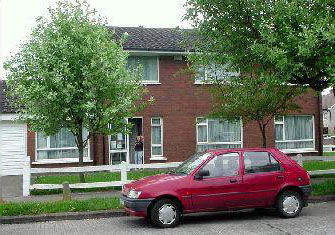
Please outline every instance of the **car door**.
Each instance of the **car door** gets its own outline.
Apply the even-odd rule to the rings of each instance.
[[[193,208],[200,211],[208,209],[211,210],[219,210],[225,208],[233,208],[238,207],[242,199],[241,189],[242,185],[241,167],[241,160],[239,152],[230,152],[215,156],[199,170],[208,170],[210,175],[198,180],[193,178],[192,185],[192,200]]]
[[[274,157],[270,152],[264,151],[247,151],[243,153],[243,163],[244,167],[243,178],[243,192],[245,193],[244,202],[243,204],[246,206],[269,206],[273,204],[277,193],[283,183],[285,183],[285,179],[286,177],[284,171],[279,162]]]

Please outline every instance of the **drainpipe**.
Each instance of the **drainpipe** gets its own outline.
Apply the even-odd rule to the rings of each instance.
[[[319,147],[318,151],[320,156],[324,155],[323,154],[323,121],[322,104],[322,96],[321,92],[318,92],[318,103],[319,103],[318,107],[319,119]]]

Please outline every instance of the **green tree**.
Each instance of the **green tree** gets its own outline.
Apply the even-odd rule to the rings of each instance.
[[[123,51],[122,45],[124,38],[116,40],[112,32],[108,30],[104,19],[84,1],[60,1],[55,8],[49,8],[49,13],[47,17],[37,19],[37,26],[33,29],[29,40],[22,45],[18,53],[12,56],[5,64],[8,73],[7,77],[11,95],[15,98],[15,102],[19,109],[20,119],[26,121],[32,130],[42,132],[46,135],[56,134],[61,128],[66,127],[74,134],[79,154],[79,166],[83,166],[83,150],[87,145],[92,133],[108,135],[123,131],[127,127],[124,121],[126,117],[130,117],[149,102],[141,100],[145,90],[141,84],[139,73],[129,73],[126,68],[128,54]],[[84,174],[80,174],[81,183],[85,181]],[[88,130],[89,134],[85,136],[84,131]]]
[[[239,70],[243,73],[251,73],[255,64],[262,65],[262,70],[257,71],[261,73],[271,70],[275,79],[286,81],[296,84],[307,84],[319,91],[335,83],[333,78],[335,74],[335,1],[330,0],[212,0],[187,0],[185,6],[187,11],[185,19],[190,21],[197,30],[196,34],[198,39],[195,44],[195,49],[219,64],[230,64],[232,70]]]
[[[216,118],[234,121],[238,117],[242,118],[243,123],[249,123],[253,121],[257,122],[260,131],[262,135],[262,143],[263,147],[267,147],[266,129],[271,120],[276,116],[285,115],[288,111],[299,110],[299,106],[295,103],[294,98],[302,93],[305,89],[300,86],[296,86],[284,84],[269,76],[262,76],[251,78],[242,76],[240,77],[233,77],[227,80],[215,80],[212,89],[213,104],[211,112],[209,116]]]
[[[217,75],[210,79],[213,84],[212,94],[214,98],[214,102],[211,116],[223,119],[231,119],[242,116],[244,122],[257,121],[263,137],[263,146],[266,146],[265,128],[274,115],[280,115],[299,108],[294,103],[294,97],[300,94],[305,90],[298,86],[308,85],[319,92],[330,85],[334,85],[335,65],[335,2],[330,0],[198,0],[187,0],[185,5],[186,9],[185,19],[191,22],[195,29],[191,33],[194,40],[192,47],[197,51],[188,57],[191,62],[191,70],[198,72],[199,67],[217,67],[226,71],[239,71],[239,76],[233,75],[228,82],[223,82],[216,79]]]

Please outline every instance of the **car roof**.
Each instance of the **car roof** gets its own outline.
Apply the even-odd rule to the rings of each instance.
[[[209,152],[210,152],[216,155],[219,154],[221,154],[227,152],[233,152],[238,151],[236,152],[255,151],[267,151],[271,152],[276,151],[280,151],[276,148],[231,148],[227,149],[211,149],[206,151]]]

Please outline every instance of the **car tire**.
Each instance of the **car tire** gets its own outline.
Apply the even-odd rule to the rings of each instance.
[[[151,206],[150,217],[151,221],[154,226],[162,228],[172,228],[179,224],[182,216],[181,215],[181,209],[179,203],[174,200],[170,199],[161,199],[153,204],[152,208]]]
[[[301,211],[303,206],[303,202],[301,197],[300,194],[295,191],[289,190],[283,192],[278,196],[276,204],[276,208],[280,216],[284,218],[293,218],[299,215]]]

